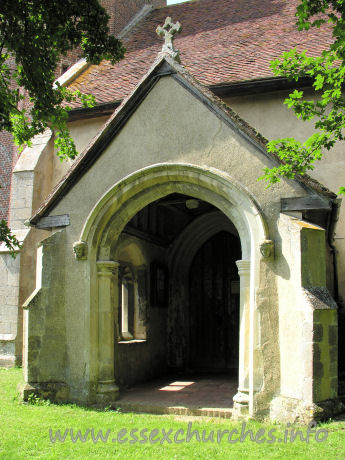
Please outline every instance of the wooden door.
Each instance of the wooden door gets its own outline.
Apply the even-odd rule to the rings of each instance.
[[[235,262],[241,259],[241,251],[239,238],[227,232],[220,232],[208,240],[197,253],[193,261],[190,271],[190,307],[189,328],[190,332],[189,339],[189,366],[193,369],[205,370],[205,371],[237,369],[238,365],[239,330],[239,281],[238,270]]]

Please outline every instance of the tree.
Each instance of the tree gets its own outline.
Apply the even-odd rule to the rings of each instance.
[[[75,158],[77,151],[67,128],[68,113],[70,109],[67,104],[78,99],[85,106],[93,106],[94,98],[79,91],[72,92],[55,83],[55,72],[61,56],[74,48],[81,48],[83,57],[89,62],[97,65],[103,59],[107,59],[114,63],[123,57],[125,50],[120,41],[113,36],[108,35],[108,25],[109,16],[96,0],[1,0],[0,5],[0,129],[12,133],[15,143],[20,146],[29,144],[32,137],[49,127],[54,130],[56,147],[60,158]],[[1,221],[0,230],[0,238],[13,253],[20,245],[8,228],[5,221]]]
[[[297,23],[300,30],[307,30],[311,27],[320,27],[327,22],[331,23],[334,42],[317,57],[308,57],[305,51],[300,53],[294,49],[283,54],[281,58],[272,62],[271,67],[275,75],[285,77],[296,82],[302,78],[310,78],[317,98],[310,100],[306,99],[303,91],[296,90],[291,93],[284,103],[294,110],[297,117],[305,121],[316,119],[314,134],[302,143],[292,138],[277,139],[268,143],[268,151],[275,154],[282,160],[282,164],[271,169],[265,168],[265,174],[259,179],[266,179],[270,185],[279,181],[283,177],[291,179],[298,175],[302,175],[313,169],[315,161],[321,160],[325,151],[331,149],[337,141],[345,139],[345,97],[342,91],[345,73],[345,0],[301,0],[296,13]],[[345,187],[341,187],[338,193],[345,194]]]

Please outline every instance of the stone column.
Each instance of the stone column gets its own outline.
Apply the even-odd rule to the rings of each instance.
[[[237,394],[233,398],[234,403],[233,418],[240,418],[248,415],[249,411],[249,382],[250,360],[250,260],[240,260],[236,262],[239,271],[240,281],[240,320],[239,343],[239,385]]]
[[[114,375],[114,361],[115,319],[114,313],[117,307],[118,297],[116,293],[118,289],[118,281],[119,263],[114,261],[97,261],[98,292],[98,354],[99,366],[97,394],[97,403],[102,404],[110,403],[119,398],[119,390],[115,382]]]

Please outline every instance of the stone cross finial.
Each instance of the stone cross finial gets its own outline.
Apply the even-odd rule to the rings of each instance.
[[[173,23],[171,17],[167,17],[163,26],[158,26],[156,30],[157,35],[165,39],[165,42],[161,50],[170,54],[175,60],[179,62],[179,51],[174,48],[173,40],[175,34],[181,32],[182,28],[180,22]]]

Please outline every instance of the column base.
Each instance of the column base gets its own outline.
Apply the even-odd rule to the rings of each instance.
[[[120,396],[120,392],[118,387],[115,382],[115,380],[110,380],[106,381],[99,381],[98,384],[96,398],[97,404],[102,405],[107,405],[112,403],[117,400]]]
[[[248,418],[249,416],[249,392],[244,390],[240,391],[240,389],[237,394],[233,397],[234,404],[233,405],[232,418],[235,420],[243,420]]]

